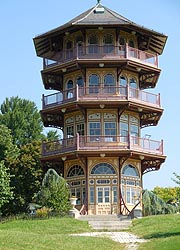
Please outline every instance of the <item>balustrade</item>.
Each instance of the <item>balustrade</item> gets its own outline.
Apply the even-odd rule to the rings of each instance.
[[[115,60],[128,59],[138,61],[145,64],[148,64],[154,67],[158,67],[158,58],[157,54],[154,54],[150,53],[128,46],[122,46],[106,45],[102,46],[94,45],[90,45],[88,46],[84,46],[72,48],[67,50],[67,49],[57,53],[54,59],[55,60],[52,60],[44,58],[44,62],[43,65],[44,69],[60,64],[76,59],[94,59]]]
[[[45,96],[43,95],[42,99],[43,109],[53,106],[57,106],[66,103],[70,103],[73,101],[84,100],[105,100],[112,101],[117,100],[115,101],[130,100],[134,100],[135,102],[139,102],[143,104],[152,105],[158,107],[160,107],[160,95],[155,94],[139,90],[139,89],[130,88],[129,86],[125,87],[121,86],[117,87],[113,86],[103,86],[103,84],[100,84],[100,86],[96,86],[82,87],[76,86],[76,88],[69,89],[62,92],[59,92]]]
[[[57,141],[47,142],[43,142],[42,147],[42,156],[46,156],[65,153],[72,151],[83,151],[90,150],[88,151],[104,150],[109,151],[107,150],[112,150],[112,149],[116,151],[131,150],[139,152],[142,152],[150,154],[163,155],[163,140],[159,141],[151,140],[150,139],[131,136],[79,136],[77,133],[77,136],[72,138],[62,139]]]

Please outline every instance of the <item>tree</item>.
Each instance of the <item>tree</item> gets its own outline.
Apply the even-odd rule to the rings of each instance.
[[[34,196],[40,189],[44,173],[41,167],[40,161],[41,143],[40,141],[36,141],[20,147],[18,157],[13,161],[8,158],[7,161],[10,167],[10,174],[12,175],[11,180],[11,187],[13,187],[14,197],[12,202],[3,206],[3,212],[5,215],[26,212],[29,204],[32,200]]]
[[[61,216],[66,215],[70,208],[69,197],[70,193],[69,188],[65,180],[61,175],[60,177],[54,169],[49,169],[45,175],[42,182],[42,186],[36,197],[37,203],[48,208],[51,208],[54,212],[58,212]]]
[[[34,102],[24,99],[22,99],[18,97],[11,97],[10,99],[6,98],[6,99],[1,106],[0,111],[1,111],[0,118],[0,124],[3,124],[8,127],[11,131],[13,138],[14,145],[15,144],[20,145],[24,145],[33,141],[33,140],[37,140],[41,139],[43,135],[42,134],[43,126],[40,115]]]
[[[18,155],[18,149],[13,143],[13,139],[11,133],[11,132],[5,125],[1,125],[0,123],[0,161],[6,161],[7,158],[15,159]]]
[[[56,141],[60,140],[60,135],[59,135],[57,130],[49,130],[47,133],[46,137],[48,141]]]
[[[180,185],[180,175],[176,174],[178,173],[173,173],[175,177],[176,178],[172,180],[177,184]]]
[[[175,187],[156,187],[153,189],[153,193],[157,195],[159,197],[166,202],[168,202],[170,200],[175,201],[177,198],[177,189],[179,188]]]
[[[166,204],[166,202],[164,201],[151,191],[145,190],[143,194],[143,212],[144,216],[152,215],[163,214],[175,213],[177,211],[177,207],[174,206],[170,204]]]
[[[9,200],[13,198],[13,194],[12,190],[10,186],[10,175],[7,168],[5,167],[4,162],[5,161],[0,161],[0,215],[1,213],[1,209],[3,205],[9,202]]]

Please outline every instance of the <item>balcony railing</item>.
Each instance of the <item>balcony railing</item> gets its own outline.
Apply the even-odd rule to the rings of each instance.
[[[160,107],[160,94],[155,94],[142,91],[138,89],[130,88],[129,86],[125,87],[121,86],[120,87],[110,86],[98,87],[100,86],[80,87],[77,84],[76,88],[71,89],[56,93],[45,96],[43,95],[42,99],[42,103],[43,109],[56,106],[67,103],[70,103],[74,101],[84,101],[93,100],[93,101],[97,100],[101,101],[105,100],[112,101],[121,101],[125,100],[138,102],[142,104],[152,105],[156,107]]]
[[[163,155],[163,140],[159,141],[151,140],[150,139],[131,136],[79,136],[78,133],[76,137],[75,137],[49,142],[44,142],[42,145],[42,156],[52,156],[58,154],[62,154],[75,151],[87,152],[98,151],[115,151],[132,150],[141,153],[145,153],[159,155]]]
[[[94,45],[91,45],[87,46],[78,46],[74,48],[70,49],[66,49],[61,52],[57,52],[55,60],[44,59],[44,61],[43,65],[44,69],[60,64],[76,59],[84,59],[88,60],[89,59],[110,60],[114,60],[129,59],[135,61],[155,67],[158,67],[158,56],[159,55],[146,52],[129,46],[128,45],[124,46],[120,46],[106,45],[102,46]]]

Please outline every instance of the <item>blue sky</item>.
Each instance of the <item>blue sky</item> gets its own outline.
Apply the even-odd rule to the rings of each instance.
[[[39,110],[41,109],[41,94],[49,94],[43,87],[40,74],[42,67],[42,60],[36,56],[32,38],[63,24],[96,4],[97,0],[69,0],[65,1],[55,0],[33,0],[29,1],[19,0],[0,0],[0,15],[1,19],[0,26],[0,42],[1,40],[0,53],[1,57],[0,64],[1,77],[0,82],[0,105],[4,101],[6,97],[18,96],[35,102]],[[117,0],[102,0],[101,3],[107,7],[115,11],[136,23],[164,34],[168,35],[168,40],[165,47],[164,52],[159,58],[159,65],[162,70],[156,89],[154,89],[154,93],[161,93],[161,102],[164,109],[164,113],[157,127],[153,127],[144,129],[143,133],[151,134],[152,138],[156,140],[164,139],[164,150],[167,157],[166,162],[162,165],[161,170],[146,174],[144,177],[144,188],[152,189],[156,186],[166,187],[167,186],[175,186],[175,183],[171,180],[173,176],[173,172],[180,174],[180,165],[178,161],[180,137],[178,133],[178,129],[180,121],[180,116],[178,110],[180,98],[180,86],[179,75],[180,67],[179,63],[180,53],[180,0],[150,0],[152,1],[140,0],[136,1],[132,0],[127,0],[123,1]]]

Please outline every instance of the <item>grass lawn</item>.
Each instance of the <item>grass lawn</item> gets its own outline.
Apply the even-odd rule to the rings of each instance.
[[[77,220],[70,218],[51,218],[42,220],[38,219],[30,220],[15,220],[3,223],[0,223],[0,250],[66,250],[118,250],[126,249],[124,245],[106,238],[69,236],[70,234],[77,233],[88,232],[92,231],[87,222]],[[130,232],[140,236],[141,237],[148,240],[147,242],[139,244],[138,250],[180,250],[180,214],[176,214],[174,215],[169,215],[151,216],[133,220],[133,225],[129,230]]]
[[[0,250],[64,250],[106,250],[111,249],[116,250],[120,250],[124,249],[124,246],[107,238],[85,237],[69,236],[73,233],[88,232],[92,231],[89,227],[87,222],[80,221],[70,218],[52,218],[45,220],[16,220],[0,224]]]
[[[180,214],[174,214],[172,215],[162,215],[145,217],[141,219],[137,219],[133,220],[133,227],[131,228],[131,232],[142,237],[143,238],[148,240],[148,242],[140,244],[138,250],[180,250]]]

